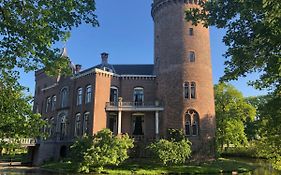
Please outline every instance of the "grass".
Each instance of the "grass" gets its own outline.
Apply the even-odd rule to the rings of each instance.
[[[223,173],[235,171],[240,172],[246,172],[254,170],[256,167],[253,166],[246,163],[228,159],[221,159],[223,158],[217,160],[209,162],[201,163],[192,163],[185,165],[162,166],[162,165],[146,159],[130,160],[127,161],[118,166],[109,166],[104,168],[102,172],[104,174],[172,174],[170,173],[177,174],[208,174]],[[75,166],[69,162],[61,162],[59,163],[49,163],[42,166],[45,169],[58,171],[63,172],[75,172]]]

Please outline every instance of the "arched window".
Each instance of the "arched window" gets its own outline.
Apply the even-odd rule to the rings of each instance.
[[[186,117],[185,122],[185,134],[189,136],[190,134],[191,136],[191,116],[187,113],[185,117]]]
[[[187,82],[185,82],[183,86],[184,92],[184,98],[187,99],[189,98],[189,93],[190,95],[189,88],[189,83]]]
[[[142,105],[144,101],[144,89],[141,87],[138,87],[134,88],[134,101],[135,105]]]
[[[77,106],[82,104],[82,100],[83,90],[82,88],[78,88],[77,91]]]
[[[89,122],[89,112],[85,112],[83,118],[83,129],[82,133],[83,135],[87,135],[88,134]]]
[[[81,114],[79,113],[77,113],[75,119],[75,136],[80,136],[81,134]]]
[[[51,109],[53,111],[55,111],[56,107],[56,95],[55,95],[53,96],[52,96]]]
[[[67,88],[63,88],[61,91],[61,106],[62,108],[67,106],[68,102],[68,89]]]
[[[195,56],[195,52],[193,51],[189,51],[189,56],[188,54],[189,62],[195,62],[196,57]]]
[[[110,89],[110,102],[112,102],[117,103],[118,101],[118,88],[114,86],[113,85]]]
[[[191,89],[190,87],[191,91],[191,98],[194,99],[196,98],[196,83],[195,82],[191,82]]]
[[[67,121],[66,116],[64,113],[60,115],[60,140],[62,140],[66,137],[67,131],[67,123],[66,119]]]
[[[189,110],[186,112],[185,121],[185,134],[189,136],[191,135],[194,136],[198,136],[199,134],[199,114],[194,110]]]
[[[133,135],[144,135],[143,129],[144,121],[144,116],[143,114],[139,115],[140,114],[136,115],[133,114]]]
[[[86,88],[86,92],[85,101],[86,105],[88,103],[91,103],[92,99],[92,85],[88,85]]]

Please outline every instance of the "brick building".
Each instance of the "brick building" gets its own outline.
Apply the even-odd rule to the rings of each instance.
[[[38,163],[51,158],[58,158],[65,155],[68,147],[74,139],[85,134],[91,135],[104,128],[109,128],[116,134],[126,133],[138,140],[152,140],[158,137],[165,137],[169,128],[183,129],[186,135],[191,140],[193,151],[199,155],[212,155],[214,150],[215,118],[213,86],[210,53],[209,30],[201,25],[194,26],[184,20],[184,10],[198,6],[198,0],[154,0],[151,11],[154,22],[154,46],[154,65],[110,65],[107,53],[101,53],[101,64],[85,70],[81,70],[81,65],[70,65],[74,75],[67,77],[49,77],[41,70],[36,72],[36,89],[34,103],[34,111],[41,113],[42,117],[50,124],[49,128],[44,128],[44,132],[48,132],[50,136],[46,139],[41,141],[35,152],[34,161]],[[67,56],[65,48],[62,55]]]

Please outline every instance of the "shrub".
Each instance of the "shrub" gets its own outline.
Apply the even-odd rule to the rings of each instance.
[[[158,141],[149,145],[148,148],[154,155],[154,157],[164,165],[173,164],[180,164],[185,163],[188,158],[190,157],[191,153],[191,142],[183,136],[183,132],[181,130],[177,130],[173,129],[174,130],[169,130],[169,140],[163,139],[161,139]]]
[[[78,171],[87,173],[91,171],[101,172],[105,165],[118,165],[122,162],[128,158],[127,150],[130,148],[133,148],[133,140],[129,138],[128,134],[117,137],[113,135],[109,129],[105,129],[100,131],[92,137],[85,137],[80,140],[75,142],[73,146],[71,146],[71,156],[73,160],[78,164]]]

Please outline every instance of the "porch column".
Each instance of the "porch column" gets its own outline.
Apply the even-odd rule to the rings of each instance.
[[[155,111],[155,131],[156,139],[158,137],[159,133],[159,111]]]
[[[122,131],[120,130],[122,129],[121,122],[122,111],[120,109],[118,112],[118,124],[117,131],[117,135],[120,135]]]

